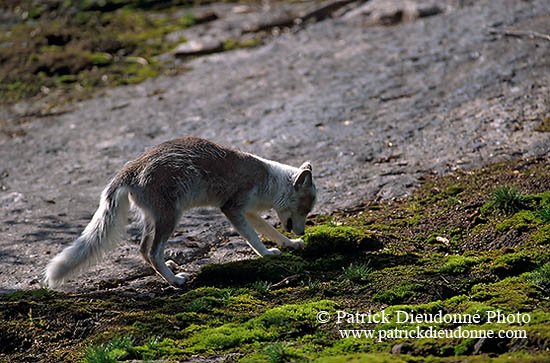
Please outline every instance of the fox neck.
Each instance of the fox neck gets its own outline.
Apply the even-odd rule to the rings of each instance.
[[[260,158],[265,164],[268,170],[268,176],[264,191],[266,200],[269,200],[271,207],[277,210],[284,209],[288,204],[293,191],[293,177],[300,169],[288,165],[265,159]]]

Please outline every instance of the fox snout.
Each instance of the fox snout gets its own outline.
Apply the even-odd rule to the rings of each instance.
[[[297,235],[301,235],[304,234],[305,230],[305,221],[303,222],[298,221],[294,220],[290,217],[286,219],[286,220],[283,224],[283,229],[288,233],[292,232]]]

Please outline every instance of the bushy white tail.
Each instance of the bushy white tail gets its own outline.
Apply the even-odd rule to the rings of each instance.
[[[92,219],[80,236],[69,246],[51,260],[45,271],[45,284],[52,288],[60,285],[68,278],[88,268],[101,259],[106,252],[114,248],[124,232],[129,208],[128,187],[120,184],[115,179],[102,193],[100,204]]]

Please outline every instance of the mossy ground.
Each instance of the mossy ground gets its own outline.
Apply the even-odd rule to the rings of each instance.
[[[12,14],[11,20],[0,26],[0,104],[10,104],[26,99],[37,99],[50,96],[50,109],[63,103],[87,98],[97,90],[106,87],[137,83],[160,74],[177,74],[186,71],[185,65],[159,60],[156,56],[166,53],[185,40],[170,41],[167,34],[193,26],[209,19],[198,16],[192,10],[192,5],[207,4],[213,1],[167,0],[96,0],[82,1],[60,0],[36,0],[27,2],[6,1],[0,6],[0,10]],[[257,45],[259,40],[241,41],[237,39],[228,39],[224,44],[224,49],[228,50]]]
[[[143,9],[138,2],[124,1],[34,1],[21,4],[4,4],[20,18],[18,22],[0,28],[0,43],[4,45],[0,58],[0,103],[11,103],[26,98],[46,95],[53,92],[60,93],[69,99],[82,98],[98,87],[136,83],[162,72],[161,64],[153,57],[169,50],[174,44],[164,41],[163,36],[169,32],[193,25],[193,14],[180,14],[171,17],[162,12]]]
[[[502,163],[477,171],[465,172],[442,178],[428,178],[412,198],[389,202],[370,202],[353,210],[311,218],[305,235],[306,247],[300,251],[285,251],[282,255],[204,267],[187,290],[157,290],[154,298],[129,291],[100,291],[76,296],[45,290],[21,291],[0,297],[0,360],[25,361],[33,360],[66,361],[166,360],[171,361],[214,357],[235,361],[304,361],[457,362],[468,356],[468,361],[491,362],[509,361],[540,362],[550,359],[547,351],[550,346],[550,224],[544,213],[550,202],[550,163],[546,158]],[[397,313],[479,315],[480,321],[476,323],[397,321]],[[447,337],[414,339],[398,335],[398,330],[430,329],[467,330],[472,338]],[[499,209],[494,190],[503,185],[515,187],[522,201],[520,210]],[[379,314],[383,311],[391,318],[386,321],[365,323],[352,319],[337,322],[337,311]],[[525,337],[516,336],[482,339],[477,334],[486,331],[525,331]],[[371,329],[376,336],[342,338],[340,329]],[[522,314],[529,322],[491,320],[490,315],[497,311],[506,316]],[[326,311],[332,318],[327,324],[317,321],[318,311]]]

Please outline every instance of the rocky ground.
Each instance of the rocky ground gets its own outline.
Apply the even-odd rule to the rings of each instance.
[[[3,105],[0,138],[0,291],[37,288],[45,263],[78,235],[94,213],[100,192],[118,168],[148,147],[179,135],[195,135],[296,166],[311,159],[320,195],[315,213],[328,213],[375,200],[408,196],[427,175],[441,175],[507,160],[548,154],[550,42],[544,35],[550,33],[550,4],[546,1],[414,1],[388,9],[386,1],[351,2],[335,7],[328,17],[306,18],[321,4],[309,2],[295,4],[275,3],[272,8],[238,4],[214,4],[198,9],[218,14],[215,20],[164,35],[173,42],[181,36],[201,44],[238,39],[242,44],[250,40],[249,32],[264,28],[261,41],[248,47],[192,58],[167,53],[157,57],[185,67],[184,74],[151,78],[139,84],[98,90],[89,100],[73,103],[54,103],[56,95]],[[232,232],[218,211],[200,210],[186,213],[166,252],[185,268],[196,272],[202,265],[254,257],[244,242]],[[107,279],[125,279],[125,288],[147,289],[148,284],[162,284],[137,256],[138,228],[132,224],[128,239],[98,267],[67,284],[66,291],[84,291],[100,288],[99,281]]]

